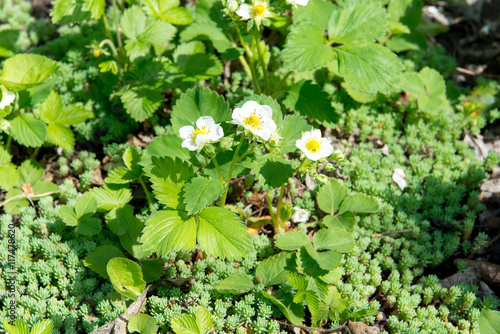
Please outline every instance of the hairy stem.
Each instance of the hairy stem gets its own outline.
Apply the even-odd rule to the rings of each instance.
[[[106,13],[105,12],[103,16],[102,16],[105,27],[109,40],[112,41],[113,39],[113,37],[110,28],[109,23],[107,19]]]
[[[241,134],[241,139],[236,149],[231,162],[226,180],[227,180],[225,190],[219,204],[220,207],[224,207],[225,203],[230,185],[230,183],[233,171],[236,165],[239,151],[242,145],[245,138],[245,134]]]
[[[262,92],[260,87],[258,83],[258,80],[252,53],[243,38],[240,30],[238,26],[237,28],[237,32],[240,43],[244,49],[246,54],[249,61],[248,63],[249,65],[250,74],[253,85],[255,90],[257,94],[261,94]],[[244,57],[239,57],[242,58]]]
[[[144,191],[148,202],[151,210],[154,214],[155,211],[151,197],[151,194],[147,188],[142,178],[142,174],[138,179],[138,180],[142,187]]]
[[[278,227],[281,227],[280,210],[281,212],[282,201],[284,194],[285,190],[285,186],[284,184],[281,188],[280,193],[278,200],[276,216],[276,223]]]
[[[262,69],[264,80],[264,93],[267,95],[271,94],[270,93],[270,87],[268,75],[267,67],[264,60],[264,52],[261,45],[260,40],[261,34],[260,36],[260,31],[259,29],[254,36],[255,41],[259,59],[260,65]]]
[[[272,199],[271,193],[268,189],[267,194],[267,199],[269,210],[269,211],[274,229],[276,230],[279,226],[277,226],[276,217],[273,210]]]

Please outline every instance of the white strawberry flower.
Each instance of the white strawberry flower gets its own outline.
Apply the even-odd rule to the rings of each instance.
[[[228,0],[226,3],[226,7],[230,10],[228,11],[234,12],[238,10],[239,4],[237,0]]]
[[[397,183],[401,190],[404,190],[408,185],[407,181],[404,179],[405,175],[405,173],[402,169],[398,168],[395,168],[392,177],[393,181]]]
[[[16,96],[15,93],[8,91],[3,85],[1,88],[2,96],[1,94],[0,105],[0,109],[4,109],[6,107],[12,104],[12,103],[15,99]]]
[[[296,6],[297,5],[305,6],[307,5],[309,0],[286,0],[287,3],[293,5],[295,8]]]
[[[291,220],[296,223],[305,222],[307,222],[309,218],[309,213],[307,210],[297,207],[292,208],[295,210],[294,214],[292,215]]]
[[[187,148],[191,151],[194,151],[206,144],[214,142],[220,140],[224,135],[223,130],[220,124],[216,124],[214,120],[211,116],[201,116],[196,122],[196,129],[192,126],[188,125],[181,128],[179,132],[180,137],[184,140],[181,146]]]
[[[233,122],[240,125],[265,141],[268,141],[273,133],[277,130],[277,126],[272,117],[272,110],[270,106],[266,105],[261,105],[254,101],[248,101],[240,108],[235,108],[232,114]]]
[[[269,10],[269,1],[264,1],[254,0],[251,5],[245,4],[241,4],[239,8],[235,13],[240,16],[242,20],[248,20],[254,18],[258,25],[264,19],[275,15]]]
[[[304,132],[301,139],[296,140],[296,145],[301,151],[305,153],[306,157],[311,160],[316,161],[322,158],[327,158],[334,152],[334,148],[331,144],[331,138],[321,137],[321,132],[318,128],[316,130]]]

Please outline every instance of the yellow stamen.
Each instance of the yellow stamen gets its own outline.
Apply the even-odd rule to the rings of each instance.
[[[305,147],[308,151],[312,153],[316,153],[320,151],[322,147],[316,138],[310,138],[305,145]]]
[[[200,130],[200,128],[198,128],[192,132],[192,141],[194,142],[197,136],[197,135],[202,134],[208,134],[210,131],[205,128],[207,127],[203,126]]]
[[[256,129],[260,130],[262,127],[263,123],[261,119],[261,116],[257,116],[255,113],[251,113],[249,116],[244,119],[243,124],[249,127],[254,130]]]
[[[255,16],[260,16],[265,13],[266,8],[265,6],[261,4],[258,4],[252,7],[252,16],[257,17]]]

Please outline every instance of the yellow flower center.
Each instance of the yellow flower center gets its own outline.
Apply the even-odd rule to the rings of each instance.
[[[192,132],[192,141],[194,142],[196,139],[197,135],[204,134],[208,134],[210,131],[205,128],[207,127],[203,126],[200,130],[200,128],[198,128]]]
[[[252,16],[259,16],[263,15],[266,9],[266,7],[265,6],[261,4],[258,4],[252,7]]]
[[[319,152],[322,147],[316,138],[310,138],[305,145],[305,147],[308,151],[312,153],[316,153]]]
[[[100,50],[98,49],[94,49],[92,52],[94,57],[96,58],[100,56]]]
[[[247,126],[254,130],[257,129],[261,129],[263,124],[262,119],[261,121],[261,116],[257,116],[255,113],[251,113],[248,117],[244,118],[243,124],[246,126]]]

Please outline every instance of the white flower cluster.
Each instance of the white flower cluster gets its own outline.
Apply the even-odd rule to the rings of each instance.
[[[232,122],[243,127],[247,131],[267,142],[271,140],[275,145],[282,137],[276,132],[277,128],[276,122],[272,118],[273,111],[271,107],[267,105],[261,105],[255,101],[248,101],[239,108],[235,108],[232,113]],[[216,124],[213,118],[209,116],[202,116],[196,122],[196,127],[189,125],[182,127],[179,131],[179,135],[183,140],[182,147],[187,148],[192,151],[197,150],[207,144],[215,142],[221,139],[225,135],[220,124]],[[321,137],[321,131],[317,128],[316,130],[304,132],[301,139],[296,141],[296,145],[309,159],[314,161],[331,156],[334,151],[330,138]]]

